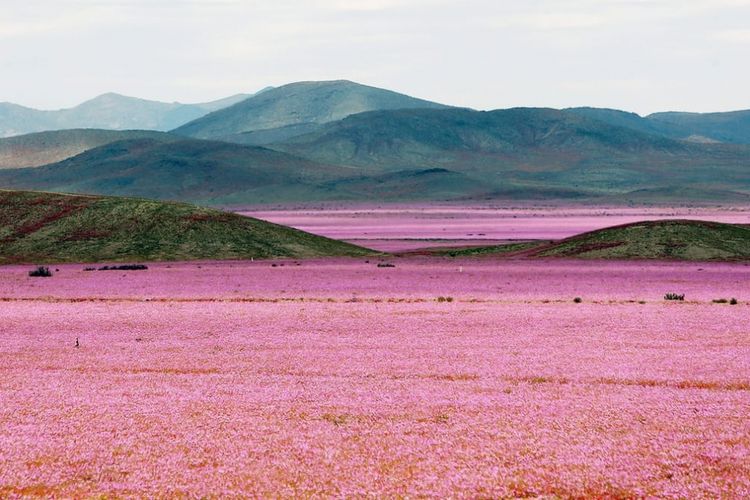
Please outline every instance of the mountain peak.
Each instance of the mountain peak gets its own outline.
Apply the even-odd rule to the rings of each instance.
[[[205,116],[175,130],[176,133],[198,138],[220,139],[249,132],[286,128],[304,125],[329,123],[360,112],[410,108],[444,108],[448,106],[412,97],[392,91],[365,85],[347,80],[331,80],[329,81],[300,81],[267,90],[236,104]]]

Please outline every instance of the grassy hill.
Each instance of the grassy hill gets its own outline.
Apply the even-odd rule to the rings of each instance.
[[[257,144],[289,137],[307,131],[316,124],[328,123],[364,111],[406,108],[440,108],[445,106],[394,92],[347,81],[297,82],[265,91],[234,105],[207,115],[176,129],[175,133],[196,138],[234,140],[244,143],[253,141]],[[264,131],[254,137],[242,133]]]
[[[688,220],[665,220],[663,221],[648,221],[607,228],[571,237],[534,251],[532,255],[538,257],[567,257],[593,259],[645,259],[704,260],[750,260],[750,226]]]
[[[0,169],[34,167],[58,162],[77,155],[85,151],[116,141],[147,138],[165,142],[173,141],[180,138],[163,132],[139,130],[120,131],[96,129],[73,129],[55,131],[41,132],[5,138],[0,138]]]
[[[49,263],[55,262],[146,261],[174,260],[270,258],[279,257],[302,258],[307,257],[365,255],[373,252],[356,246],[251,218],[187,204],[158,202],[149,200],[108,197],[69,195],[35,192],[0,191],[0,263],[22,262]]]
[[[44,131],[81,128],[93,128],[119,130],[144,129],[167,131],[209,113],[236,103],[250,96],[246,94],[239,94],[211,102],[190,104],[160,102],[136,98],[108,92],[71,108],[56,110],[39,110],[10,103],[0,103],[0,137],[6,137]]]

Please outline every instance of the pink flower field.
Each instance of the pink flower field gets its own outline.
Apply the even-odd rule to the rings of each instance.
[[[83,265],[60,265],[53,278],[28,278],[28,266],[4,266],[0,276],[0,498],[177,497],[597,497],[742,498],[750,495],[750,267],[744,264],[469,260],[393,258],[394,268],[376,268],[377,259],[253,262],[150,264],[147,272],[83,271]],[[686,293],[685,302],[664,302],[665,292]],[[713,303],[712,299],[737,297],[738,305]]]
[[[745,224],[750,223],[750,208],[746,206],[734,207],[641,207],[547,206],[501,205],[497,206],[448,204],[366,205],[345,204],[324,209],[318,207],[307,209],[280,207],[274,210],[240,210],[241,213],[333,238],[346,240],[370,248],[390,252],[445,245],[445,240],[454,240],[453,244],[495,244],[499,241],[545,239],[560,239],[605,227],[647,220],[683,218]]]

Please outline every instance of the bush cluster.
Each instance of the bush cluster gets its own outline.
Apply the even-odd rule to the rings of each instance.
[[[116,270],[123,270],[127,271],[134,270],[146,270],[149,268],[145,265],[139,264],[125,264],[127,265],[111,266],[103,266],[98,268],[99,271]]]
[[[725,298],[721,298],[719,299],[713,299],[712,302],[715,303],[720,304],[724,304],[728,303],[731,305],[736,305],[738,304],[738,300],[736,298],[732,298],[728,300]]]
[[[37,267],[37,268],[31,271],[27,274],[31,277],[49,277],[53,276],[53,274],[48,267],[40,266]]]
[[[685,295],[685,294],[670,293],[666,293],[664,297],[665,300],[672,301],[684,301]]]

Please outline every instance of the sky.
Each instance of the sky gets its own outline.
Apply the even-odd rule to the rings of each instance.
[[[591,106],[623,109],[644,114],[663,110],[714,111],[750,109],[750,0],[197,0],[0,0],[0,100],[43,109],[69,107],[107,91],[162,101],[199,102],[301,80],[347,79],[449,104],[485,109],[519,106]]]

